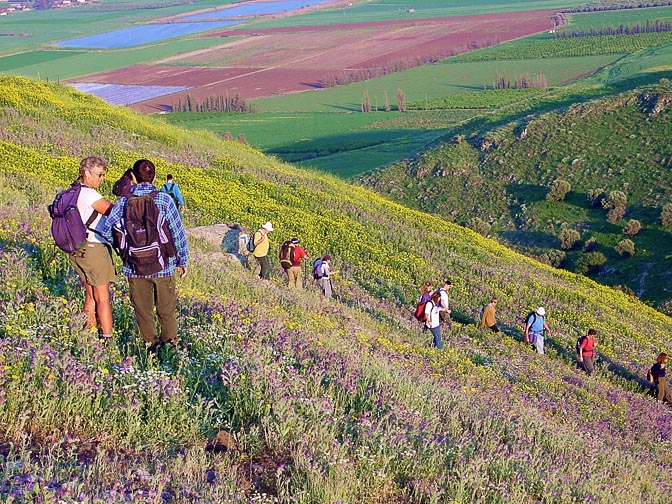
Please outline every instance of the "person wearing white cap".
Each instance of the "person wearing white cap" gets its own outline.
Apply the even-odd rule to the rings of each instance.
[[[266,222],[259,230],[255,232],[252,238],[254,246],[254,250],[252,254],[257,261],[260,267],[259,277],[268,280],[270,277],[270,261],[268,256],[270,245],[268,234],[274,230],[271,222]]]
[[[530,314],[526,322],[525,333],[525,343],[531,343],[539,354],[544,354],[544,331],[546,331],[547,336],[550,337],[551,332],[545,318],[546,312],[543,307],[538,307],[536,311]]]

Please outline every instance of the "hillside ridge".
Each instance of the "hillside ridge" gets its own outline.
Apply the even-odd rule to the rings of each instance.
[[[0,448],[5,462],[1,482],[28,499],[37,494],[29,483],[41,477],[55,497],[67,500],[84,491],[93,500],[118,502],[150,496],[170,502],[509,502],[518,503],[583,501],[664,503],[670,488],[672,418],[669,408],[647,397],[640,381],[660,350],[666,350],[672,320],[624,293],[599,285],[591,279],[542,265],[472,231],[400,205],[330,176],[293,168],[239,144],[166,126],[162,121],[109,106],[64,87],[4,77],[0,99],[0,309]],[[331,252],[342,274],[333,280],[338,297],[326,304],[312,285],[301,292],[289,291],[276,267],[272,281],[265,283],[221,254],[221,248],[190,236],[195,254],[187,277],[178,283],[179,334],[188,347],[157,362],[140,347],[124,280],[114,284],[115,345],[106,348],[91,331],[81,329],[82,290],[62,253],[54,256],[44,206],[74,175],[81,155],[102,154],[112,165],[102,192],[140,155],[154,160],[160,176],[173,172],[187,201],[186,225],[191,228],[237,222],[251,229],[270,219],[273,223],[272,245],[297,235],[312,256]],[[451,303],[455,319],[452,331],[444,331],[445,350],[429,348],[429,338],[409,316],[419,287],[424,280],[436,282],[452,278]],[[540,304],[546,307],[553,333],[545,356],[537,355],[521,342],[521,315]],[[602,360],[592,378],[576,369],[573,348],[577,335],[595,326]],[[481,305],[494,295],[499,298],[498,318],[506,335],[480,331],[474,321]],[[233,434],[238,448],[217,456],[202,449],[219,430]],[[584,436],[588,424],[597,435]]]

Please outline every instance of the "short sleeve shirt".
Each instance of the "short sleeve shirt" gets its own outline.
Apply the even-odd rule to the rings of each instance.
[[[96,190],[82,185],[79,197],[77,201],[77,207],[83,222],[86,224],[87,220],[90,218],[94,211],[93,206],[91,206],[104,197]],[[106,243],[101,237],[99,233],[102,233],[106,218],[103,214],[98,214],[89,227],[99,232],[98,234],[87,229],[87,241],[98,243]]]

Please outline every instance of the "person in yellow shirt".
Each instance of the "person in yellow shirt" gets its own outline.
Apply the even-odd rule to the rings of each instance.
[[[498,302],[496,298],[491,298],[490,303],[485,306],[483,311],[480,324],[480,328],[488,328],[495,332],[501,332],[497,324],[495,313],[496,306]]]
[[[274,230],[271,222],[266,222],[259,230],[255,232],[253,236],[254,250],[252,254],[258,262],[260,269],[259,278],[268,280],[270,277],[270,260],[268,256],[270,246],[270,242],[268,234]]]

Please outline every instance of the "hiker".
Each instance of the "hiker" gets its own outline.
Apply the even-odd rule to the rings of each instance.
[[[441,310],[440,301],[441,295],[438,290],[431,295],[430,299],[425,306],[425,313],[426,317],[425,326],[429,329],[433,336],[432,345],[441,350],[443,347],[441,336],[441,327],[440,316]]]
[[[156,176],[156,168],[150,160],[142,159],[135,162],[132,169],[137,183],[131,189],[131,194],[122,197],[110,213],[104,228],[104,235],[111,240],[114,231],[115,235],[133,232],[133,225],[147,225],[147,228],[138,227],[140,237],[152,234],[149,226],[157,219],[153,229],[157,238],[153,250],[159,250],[149,261],[144,261],[147,255],[134,254],[132,247],[125,252],[122,247],[123,272],[128,279],[130,297],[135,313],[141,337],[148,346],[148,351],[156,354],[161,347],[166,344],[177,345],[176,296],[175,273],[178,269],[180,278],[184,278],[187,273],[188,249],[186,236],[179,213],[171,197],[165,193],[159,192],[153,184]],[[160,324],[160,333],[158,336],[154,315],[154,309]],[[151,195],[151,199],[141,197]]]
[[[654,391],[658,402],[667,402],[668,404],[672,404],[672,392],[666,378],[666,365],[668,361],[668,355],[665,353],[660,353],[657,358],[655,363],[650,370],[654,385]]]
[[[256,231],[252,237],[251,245],[253,248],[252,255],[254,256],[260,267],[259,279],[270,280],[270,260],[268,256],[270,245],[268,234],[274,230],[271,222],[267,222],[257,231]]]
[[[546,320],[545,315],[546,313],[544,307],[538,307],[536,311],[529,314],[526,320],[525,331],[525,342],[532,344],[537,353],[544,355],[544,331],[546,331],[549,338],[550,338],[551,332]]]
[[[451,329],[451,322],[450,315],[451,311],[449,307],[449,303],[448,292],[452,287],[452,283],[450,280],[446,280],[442,286],[437,291],[440,295],[440,300],[439,304],[440,310],[440,319],[443,324],[449,329]]]
[[[325,298],[330,299],[332,296],[333,287],[331,282],[330,275],[339,273],[337,270],[331,270],[331,265],[332,257],[328,254],[318,259],[314,262],[314,277],[318,286],[319,286]]]
[[[117,200],[121,197],[129,194],[132,186],[136,183],[131,168],[128,168],[124,173],[115,183],[112,190],[113,194],[117,196]]]
[[[594,349],[596,345],[595,338],[596,330],[592,328],[588,330],[587,335],[581,338],[578,349],[578,359],[585,371],[589,376],[594,372]]]
[[[424,282],[421,293],[420,298],[416,304],[415,309],[413,315],[418,322],[423,323],[423,328],[427,328],[424,324],[426,320],[425,309],[426,304],[430,300],[432,292],[430,282]]]
[[[166,183],[162,186],[161,191],[168,194],[173,200],[178,211],[180,212],[187,207],[182,196],[178,185],[174,182],[172,174],[168,174],[166,178]]]
[[[496,333],[500,332],[500,329],[497,324],[495,312],[497,303],[498,303],[497,299],[493,297],[488,304],[484,307],[481,318],[480,324],[480,328],[488,328]]]
[[[108,169],[107,163],[100,157],[86,157],[80,162],[79,177],[74,184],[81,184],[80,194],[77,200],[77,208],[82,220],[86,225],[86,245],[69,254],[69,261],[85,288],[85,298],[83,310],[87,317],[88,327],[97,327],[97,320],[100,325],[100,331],[104,340],[111,340],[113,332],[113,320],[110,299],[110,284],[117,279],[112,256],[112,249],[102,232],[113,205],[97,191]]]
[[[295,237],[281,246],[280,259],[281,264],[288,277],[288,288],[293,288],[302,289],[303,287],[301,260],[308,257],[307,253],[300,245],[299,239]]]
[[[432,292],[432,286],[431,282],[426,281],[428,282],[424,282],[421,292],[421,297],[420,295],[419,303],[426,303],[430,300]]]

